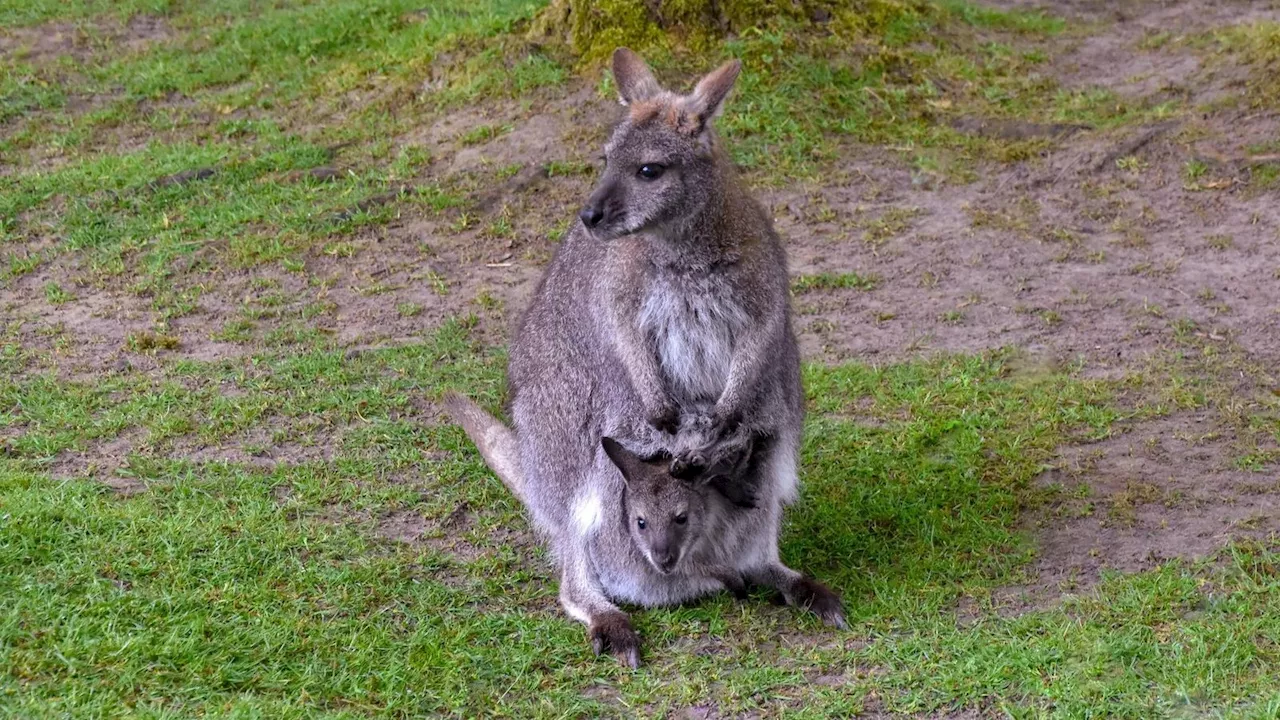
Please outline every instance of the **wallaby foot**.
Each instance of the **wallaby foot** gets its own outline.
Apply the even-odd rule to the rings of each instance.
[[[791,604],[807,609],[817,615],[825,624],[840,629],[848,629],[840,596],[812,577],[803,576],[793,583],[788,600]]]
[[[688,452],[674,458],[670,467],[670,475],[680,479],[690,479],[699,475],[706,469],[707,463],[705,457],[700,453]]]
[[[736,431],[729,436],[721,436],[711,424],[715,422],[707,415],[693,415],[686,417],[676,444],[681,447],[674,452],[669,472],[677,478],[688,479],[699,477],[709,478],[710,485],[737,507],[751,509],[757,506],[758,481],[751,465],[757,446],[767,446],[767,439]]]
[[[748,589],[745,579],[739,571],[727,567],[713,569],[709,574],[722,584],[726,590],[733,594],[736,599],[740,600],[744,600],[748,598]]]
[[[840,629],[848,628],[840,596],[815,579],[792,570],[779,563],[754,574],[754,579],[761,584],[771,586],[780,592],[782,602],[813,612],[827,625]],[[778,604],[778,597],[773,601]]]
[[[620,611],[611,611],[592,618],[589,624],[589,634],[593,650],[597,656],[607,650],[621,662],[634,669],[639,667],[640,638],[630,623],[628,616]]]

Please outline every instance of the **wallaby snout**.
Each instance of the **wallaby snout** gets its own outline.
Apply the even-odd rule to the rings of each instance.
[[[597,205],[586,205],[579,213],[580,218],[586,227],[593,228],[599,225],[604,216],[603,209]]]
[[[677,550],[665,545],[660,545],[656,543],[651,547],[652,559],[658,570],[665,574],[669,574],[675,567],[679,559],[679,554]]]
[[[584,206],[579,213],[579,217],[586,228],[590,230],[607,228],[616,223],[622,206],[617,197],[617,189],[614,183],[607,180],[592,192]]]

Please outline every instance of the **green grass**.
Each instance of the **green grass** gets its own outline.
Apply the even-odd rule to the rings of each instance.
[[[1200,564],[1170,563],[1011,613],[1001,598],[1030,578],[1037,547],[1024,523],[1067,491],[1033,483],[1060,445],[1103,437],[1127,415],[1198,407],[1227,415],[1239,439],[1232,462],[1263,477],[1275,467],[1280,412],[1193,376],[1153,388],[1147,407],[1132,409],[1132,381],[1088,380],[1064,371],[1028,374],[1005,352],[882,365],[806,366],[809,418],[802,458],[804,493],[787,518],[783,558],[842,591],[853,628],[838,635],[760,595],[743,604],[724,597],[634,616],[646,642],[646,667],[634,674],[590,654],[582,629],[557,607],[555,579],[519,508],[458,429],[440,423],[429,403],[450,387],[499,407],[505,354],[489,327],[504,316],[506,296],[457,282],[453,267],[548,249],[569,225],[474,211],[475,194],[521,173],[522,163],[497,163],[454,177],[445,172],[461,147],[488,148],[592,75],[558,49],[533,45],[524,34],[541,3],[318,0],[285,3],[68,0],[0,0],[0,27],[29,39],[56,25],[74,37],[64,52],[15,51],[0,60],[0,204],[0,289],[28,301],[6,305],[0,348],[0,717],[576,717],[654,715],[711,702],[721,713],[837,717],[865,709],[922,713],[980,707],[1012,717],[1276,717],[1280,558],[1273,543],[1238,543]],[[1088,88],[1066,91],[1040,73],[1053,39],[1077,30],[1050,15],[997,11],[964,1],[921,2],[868,1],[837,34],[768,21],[722,44],[664,44],[652,55],[663,78],[684,81],[730,55],[747,63],[721,127],[756,184],[820,177],[846,141],[891,145],[919,166],[961,178],[977,157],[1025,158],[1034,149],[959,135],[947,122],[959,114],[1111,126],[1179,112]],[[423,324],[390,348],[349,347],[337,334],[364,321],[339,316],[331,291],[389,305],[399,321]],[[93,363],[75,322],[113,323],[130,315],[109,366],[79,373],[73,361]],[[593,150],[582,127],[546,160],[549,176],[589,182]],[[822,273],[794,278],[793,293],[879,289],[878,275]],[[857,225],[873,249],[908,229],[917,210],[893,207]],[[1259,68],[1270,62],[1265,27],[1222,38]],[[426,292],[402,298],[377,263],[393,255]],[[224,361],[191,360],[188,349],[209,339],[231,346]],[[427,131],[456,111],[470,114],[439,143]],[[1213,349],[1189,345],[1181,351],[1220,375]],[[440,323],[437,304],[478,315]],[[1274,180],[1274,163],[1254,168],[1259,188]],[[119,39],[150,23],[156,32],[131,44]]]
[[[873,275],[865,275],[857,273],[822,273],[814,275],[800,275],[793,278],[791,288],[793,294],[801,294],[813,291],[823,290],[846,289],[873,290],[881,284],[881,279]]]
[[[397,139],[463,105],[530,103],[569,82],[571,61],[523,40],[524,27],[541,5],[513,0],[435,4],[429,13],[410,0],[335,1],[267,6],[235,0],[191,4],[144,2],[115,5],[80,0],[56,4],[13,2],[0,7],[0,18],[35,33],[43,22],[62,22],[87,38],[46,57],[6,56],[0,88],[0,121],[13,127],[0,137],[0,160],[22,167],[41,157],[55,160],[0,176],[0,284],[28,274],[68,253],[86,256],[87,281],[130,285],[175,316],[203,268],[301,264],[307,253],[394,217],[407,204],[440,213],[463,205],[476,180],[438,179],[436,148],[397,145]],[[817,175],[845,140],[891,144],[923,162],[963,178],[973,153],[997,141],[961,136],[944,122],[951,113],[1087,118],[1095,110],[1134,120],[1113,96],[1060,92],[1029,71],[1044,59],[1036,44],[1063,31],[1063,21],[1037,14],[1009,13],[953,1],[938,5],[908,4],[844,21],[833,36],[772,22],[711,48],[657,53],[653,58],[666,77],[689,78],[727,55],[746,61],[737,92],[721,124],[739,161],[757,182],[776,183]],[[501,121],[464,127],[456,139],[461,146],[494,142],[513,125]],[[334,161],[344,166],[333,182],[296,181],[295,174]],[[148,184],[164,175],[212,169],[211,177],[154,190]],[[362,208],[360,202],[408,183],[415,186],[397,199]],[[127,46],[118,41],[136,24],[159,29]],[[551,168],[588,168],[579,156],[551,158]],[[17,239],[52,234],[60,241],[34,250]],[[875,39],[876,53],[846,51],[852,38]]]
[[[1280,22],[1270,21],[1260,21],[1219,30],[1210,34],[1210,42],[1215,52],[1247,65],[1251,70],[1245,95],[1251,106],[1258,108],[1275,108],[1280,106],[1280,83],[1275,75],[1280,68]]]
[[[1149,717],[1215,711],[1246,718],[1274,707],[1275,642],[1280,639],[1280,557],[1258,544],[1233,546],[1216,564],[1167,566],[1135,576],[1116,576],[1058,608],[1005,617],[992,600],[998,587],[1017,583],[1035,548],[1019,530],[1019,517],[1038,497],[1028,485],[1064,438],[1104,435],[1117,416],[1106,385],[1055,374],[1030,377],[1006,368],[1004,356],[954,357],[882,368],[809,366],[805,374],[812,417],[803,452],[804,496],[787,521],[783,557],[843,591],[852,630],[835,636],[805,617],[756,597],[743,605],[721,596],[689,607],[636,613],[647,643],[647,667],[634,674],[590,654],[580,628],[555,607],[555,582],[541,547],[509,544],[513,533],[528,533],[519,509],[458,429],[415,417],[411,400],[457,387],[492,405],[500,395],[503,354],[485,350],[455,323],[419,345],[346,357],[339,351],[259,356],[253,364],[176,362],[159,377],[126,376],[85,384],[38,376],[0,383],[0,428],[22,428],[0,458],[0,599],[9,610],[0,622],[0,703],[17,717],[131,715],[151,716],[390,717],[430,714],[529,716],[616,714],[622,706],[653,712],[713,700],[723,712],[799,710],[818,718],[863,707],[873,693],[887,710],[918,711],[992,703],[1014,716],[1086,717],[1105,704],[1108,717]],[[113,474],[146,490],[124,497],[88,479],[50,480],[47,464],[64,449],[85,450],[125,435],[136,445]],[[205,445],[248,448],[261,435],[271,447],[327,448],[328,458],[263,466],[238,461],[188,462],[173,443],[192,436]],[[420,517],[422,536],[408,544],[383,538],[380,518]],[[843,674],[840,684],[810,685],[809,678]],[[957,622],[956,606],[968,601],[970,620]],[[449,524],[459,507],[473,518]]]
[[[1099,88],[1063,89],[1044,70],[1046,41],[1065,32],[1066,22],[1040,13],[1007,12],[957,0],[938,3],[865,3],[871,8],[847,18],[838,17],[815,33],[811,25],[780,18],[742,33],[735,39],[706,52],[670,52],[659,43],[653,58],[672,75],[689,78],[728,56],[741,58],[745,67],[720,125],[741,165],[754,171],[756,180],[776,185],[797,177],[820,178],[822,169],[847,141],[888,145],[921,162],[943,165],[950,176],[966,179],[976,157],[1027,158],[1026,142],[973,137],[951,129],[949,120],[963,115],[1045,122],[1081,123],[1103,128],[1174,114],[1180,110],[1176,101],[1153,106]]]

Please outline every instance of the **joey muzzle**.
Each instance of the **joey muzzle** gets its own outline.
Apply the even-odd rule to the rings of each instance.
[[[651,558],[655,566],[663,573],[670,573],[674,568],[678,562],[679,556],[673,548],[665,544],[663,545],[656,545],[651,548]]]

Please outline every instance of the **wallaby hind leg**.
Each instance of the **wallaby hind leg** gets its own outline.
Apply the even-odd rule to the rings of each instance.
[[[702,569],[701,573],[714,579],[721,583],[725,589],[734,595],[736,599],[743,600],[748,598],[748,590],[746,580],[742,574],[737,569],[727,566],[716,565]]]
[[[564,568],[561,574],[560,599],[562,605],[570,616],[586,625],[593,651],[597,656],[606,651],[631,668],[638,668],[640,661],[640,639],[631,624],[628,615],[607,599],[590,574],[587,559],[577,552],[565,559]]]
[[[780,592],[787,604],[802,608],[814,613],[826,624],[841,629],[848,628],[840,596],[817,580],[789,568],[779,562],[774,562],[748,575],[750,580],[764,586],[771,587]]]

